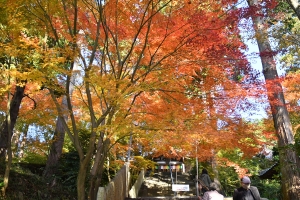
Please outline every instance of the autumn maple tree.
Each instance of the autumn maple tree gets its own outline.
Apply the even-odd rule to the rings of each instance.
[[[12,153],[11,142],[15,125],[20,112],[20,108],[24,97],[28,97],[29,101],[31,101],[30,97],[25,93],[27,84],[33,80],[35,75],[34,71],[28,72],[34,67],[35,57],[38,53],[35,49],[39,46],[36,44],[37,39],[32,38],[32,33],[28,27],[27,21],[23,18],[22,11],[16,9],[20,6],[17,2],[3,2],[0,7],[1,13],[1,22],[0,37],[1,55],[0,59],[1,75],[1,111],[4,118],[1,123],[0,136],[0,160],[3,164],[7,156],[6,168],[4,178],[4,186],[1,190],[5,196],[5,191],[8,185],[10,167],[12,160]]]
[[[258,140],[253,133],[253,127],[243,122],[238,112],[240,104],[251,91],[246,86],[250,68],[241,50],[246,47],[241,41],[238,28],[239,10],[233,9],[237,1],[231,0],[219,2],[211,1],[139,0],[111,0],[107,1],[73,0],[52,1],[26,0],[21,3],[25,16],[38,33],[29,39],[36,41],[34,48],[37,53],[30,72],[35,72],[33,78],[34,86],[38,88],[36,97],[44,96],[38,101],[45,104],[39,108],[52,111],[52,116],[48,118],[55,132],[52,151],[57,151],[52,160],[49,156],[45,174],[51,174],[51,167],[57,167],[51,162],[60,157],[65,131],[79,154],[80,164],[77,180],[77,189],[78,199],[96,199],[97,190],[100,186],[105,163],[108,155],[120,142],[133,136],[134,142],[139,144],[147,151],[170,156],[176,154],[187,155],[205,160],[213,156],[213,152],[218,150],[240,148],[247,154],[252,154],[257,151]],[[83,131],[88,133],[88,142],[81,140]],[[194,146],[199,145],[199,155],[195,155]],[[127,149],[121,149],[119,153],[125,154]],[[56,126],[53,122],[57,116]]]

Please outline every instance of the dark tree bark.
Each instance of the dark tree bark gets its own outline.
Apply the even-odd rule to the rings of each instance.
[[[293,10],[294,12],[297,16],[300,21],[300,4],[298,0],[286,0],[286,1],[290,6]]]
[[[96,199],[97,197],[98,188],[99,188],[101,183],[103,171],[104,171],[104,164],[109,150],[110,140],[108,139],[107,138],[104,142],[99,140],[97,148],[97,151],[95,159],[94,158],[95,164],[97,161],[97,165],[94,164],[94,165],[90,173],[91,173],[91,176],[89,196],[90,199]]]
[[[67,96],[64,96],[62,101],[61,108],[64,112],[64,116],[61,116],[57,117],[56,126],[54,134],[54,137],[51,145],[49,154],[47,160],[45,169],[43,173],[43,176],[47,178],[52,177],[57,171],[59,159],[61,158],[62,152],[65,136],[65,131],[66,133],[64,122],[68,120],[68,107]],[[74,88],[74,84],[76,77],[77,74],[74,72],[71,77],[68,77],[66,85],[66,89],[67,93],[66,95],[72,95]],[[73,63],[73,66],[77,64]]]
[[[14,91],[13,97],[11,101],[10,108],[10,132],[13,133],[13,130],[19,114],[19,110],[20,108],[21,102],[24,96],[25,86],[16,86],[15,93]],[[6,120],[2,123],[0,131],[0,161],[4,161],[8,147],[8,140],[11,139],[12,135],[9,136],[9,132],[8,128],[9,124],[8,125],[7,117]]]
[[[275,61],[273,57],[273,53],[268,39],[267,30],[264,20],[262,13],[254,14],[252,16],[257,37],[257,41],[261,58],[263,68],[263,72],[266,82],[267,95],[271,108],[272,115],[275,129],[277,134],[280,157],[280,169],[282,176],[282,189],[283,199],[288,200],[300,200],[300,176],[299,178],[300,161],[293,146],[294,142],[294,136],[292,130],[292,126],[290,120],[289,114],[287,110],[283,92],[282,87],[278,75]],[[256,0],[248,0],[249,6],[258,6],[258,1]]]
[[[54,134],[54,138],[52,143],[50,149],[46,164],[45,169],[43,173],[43,176],[47,178],[52,177],[57,171],[58,163],[61,156],[64,142],[65,134],[65,129],[61,117],[58,117],[57,119],[56,126]]]

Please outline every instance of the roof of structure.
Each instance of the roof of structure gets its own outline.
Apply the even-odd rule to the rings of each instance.
[[[279,173],[277,169],[275,168],[280,164],[276,163],[274,164],[269,168],[263,170],[259,172],[259,178],[264,179],[274,179],[273,175],[277,175]]]

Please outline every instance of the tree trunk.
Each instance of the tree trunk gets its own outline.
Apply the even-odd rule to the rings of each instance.
[[[57,118],[53,141],[51,145],[49,154],[47,160],[45,169],[43,173],[43,176],[47,178],[51,177],[56,173],[58,165],[59,160],[61,156],[64,142],[65,134],[64,120],[66,121],[68,120],[68,116],[69,115],[65,114],[64,115],[63,117],[59,117]],[[72,76],[71,76],[69,84],[67,84],[67,87],[69,87],[68,94],[66,95],[72,95],[72,94],[74,90],[74,84],[77,74],[76,72],[73,72]],[[65,113],[67,113],[68,107],[67,102],[67,98],[68,97],[64,96],[62,101],[61,108]],[[78,66],[76,62],[74,62],[74,66]]]
[[[299,176],[300,162],[298,155],[297,157],[295,150],[291,147],[294,143],[294,137],[288,111],[287,110],[283,93],[282,86],[278,78],[276,66],[274,59],[272,55],[272,51],[268,40],[267,33],[267,28],[263,26],[265,25],[262,15],[252,15],[255,31],[258,36],[257,41],[260,53],[263,68],[263,72],[266,82],[266,86],[268,99],[270,104],[275,128],[277,133],[280,157],[280,169],[282,176],[282,187],[283,199],[288,200],[300,200],[300,180]],[[253,6],[259,5],[258,4],[257,0],[248,0],[248,5]]]
[[[96,199],[97,197],[98,188],[100,187],[102,176],[104,169],[104,163],[107,156],[108,150],[110,144],[110,140],[108,139],[104,140],[106,141],[100,143],[99,141],[97,151],[94,161],[94,164],[91,171],[90,187],[89,194],[90,199]]]
[[[27,137],[29,125],[27,124],[25,124],[25,128],[24,126],[22,133],[23,131],[23,140],[22,138],[21,143],[19,147],[20,149],[18,156],[19,159],[22,159],[24,155],[24,151],[25,145],[27,141]]]
[[[6,154],[6,152],[8,148],[8,140],[11,140],[12,135],[9,135],[9,131],[10,132],[12,133],[18,116],[21,102],[24,96],[25,86],[21,87],[22,86],[16,86],[16,88],[14,92],[12,100],[10,104],[10,111],[9,109],[10,117],[10,131],[9,128],[9,124],[7,120],[7,117],[6,119],[3,123],[0,130],[0,161],[4,162]]]
[[[212,156],[213,155],[211,159],[211,163],[214,176],[213,182],[214,182],[218,185],[219,189],[218,187],[219,192],[222,191],[223,191],[223,189],[219,179],[219,173],[217,167],[216,156],[216,154],[213,148],[212,152]]]
[[[11,121],[11,117],[10,113],[11,107],[11,95],[9,90],[8,94],[7,108],[7,112],[6,119],[8,133],[7,140],[7,158],[6,167],[4,175],[4,184],[2,190],[3,195],[5,196],[6,194],[6,190],[8,186],[9,180],[10,171],[12,160],[11,138],[12,136]]]
[[[296,14],[299,20],[300,20],[300,4],[298,0],[287,0],[286,2],[288,3],[293,10],[295,14]]]
[[[19,140],[21,136],[21,131],[17,130],[14,130],[14,133],[11,140],[11,146],[13,154],[12,153],[12,158],[16,158],[14,157],[18,155],[18,151],[20,142],[20,140]]]
[[[53,141],[51,145],[49,154],[47,160],[44,172],[43,171],[43,176],[46,178],[52,177],[56,172],[57,170],[58,162],[61,156],[64,142],[65,134],[65,129],[62,120],[65,120],[60,117],[57,118],[56,127],[55,129]]]
[[[86,160],[85,158],[83,162],[80,162],[80,166],[77,178],[77,194],[78,200],[86,200],[85,197],[86,196],[85,191],[86,191],[85,184],[86,178],[88,167],[87,162],[86,164]]]

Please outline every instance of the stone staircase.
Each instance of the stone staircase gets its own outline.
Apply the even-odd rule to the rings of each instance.
[[[199,200],[196,196],[196,186],[194,181],[190,178],[189,174],[185,173],[177,172],[178,173],[173,172],[172,175],[174,183],[179,184],[189,184],[189,191],[179,192],[175,193],[172,189],[172,183],[171,176],[170,172],[158,172],[151,176],[145,176],[144,181],[142,185],[137,198],[125,198],[125,200],[177,200],[175,199],[182,200]],[[224,200],[232,200],[232,197],[225,197]]]

